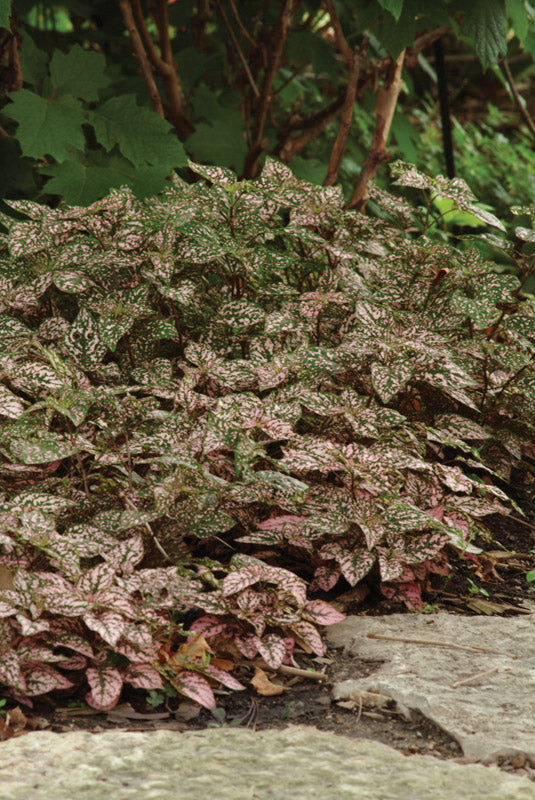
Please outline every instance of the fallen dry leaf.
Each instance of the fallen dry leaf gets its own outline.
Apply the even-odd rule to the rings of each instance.
[[[130,703],[123,703],[107,713],[107,720],[112,722],[117,721],[121,721],[125,719],[152,720],[166,719],[170,717],[170,712],[158,712],[146,713],[136,712]]]
[[[359,584],[359,585],[340,595],[334,600],[329,601],[334,608],[340,611],[344,612],[360,604],[366,598],[370,591],[369,587],[365,584]]]
[[[19,736],[26,732],[47,727],[50,724],[44,719],[35,715],[26,716],[18,706],[5,713],[5,717],[0,717],[0,741]]]
[[[212,657],[210,660],[211,665],[228,672],[232,671],[236,667],[236,663],[228,659],[216,657]]]
[[[283,685],[271,682],[265,672],[260,667],[255,667],[255,674],[250,683],[256,690],[260,694],[266,696],[271,696],[278,695],[284,692],[285,688]]]
[[[0,717],[0,741],[4,741],[13,737],[15,733],[14,729],[8,723],[4,718]]]
[[[173,712],[176,719],[182,722],[187,722],[199,716],[201,710],[201,706],[197,704],[193,703],[181,702],[175,712]]]
[[[188,661],[202,661],[204,655],[210,655],[214,653],[203,635],[199,635],[194,640],[185,643],[180,646],[176,654],[172,655],[169,659],[169,663]]]
[[[349,700],[353,701],[360,706],[381,708],[385,707],[394,702],[390,696],[371,691],[367,691],[356,688],[350,688],[346,696]]]

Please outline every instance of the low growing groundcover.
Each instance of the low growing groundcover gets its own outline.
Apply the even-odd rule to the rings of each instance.
[[[363,582],[412,611],[422,609],[422,593],[432,575],[448,576],[460,558],[476,563],[498,547],[485,521],[497,514],[523,517],[509,490],[512,476],[528,482],[534,470],[535,300],[522,289],[534,269],[528,252],[534,232],[518,227],[510,244],[498,219],[479,208],[462,180],[431,179],[407,165],[396,165],[397,185],[410,188],[414,202],[371,188],[378,218],[345,210],[341,190],[299,181],[284,164],[268,160],[259,179],[239,182],[230,170],[191,164],[195,183],[176,178],[161,195],[145,201],[122,189],[86,208],[62,206],[53,209],[26,201],[11,202],[16,218],[4,214],[0,256],[0,648],[0,682],[18,703],[55,692],[78,692],[96,710],[111,710],[120,701],[124,686],[149,691],[172,691],[213,709],[215,687],[243,690],[235,667],[260,657],[271,670],[291,663],[295,649],[323,656],[321,628],[344,617],[328,600]],[[477,240],[454,247],[437,234],[436,197],[450,199],[459,210],[479,217],[487,226]],[[488,260],[489,247],[501,258]]]

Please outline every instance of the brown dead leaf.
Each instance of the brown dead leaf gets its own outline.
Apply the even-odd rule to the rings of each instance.
[[[17,706],[6,713],[6,722],[10,725],[17,731],[22,730],[27,727],[28,719],[21,709],[21,708]]]
[[[176,653],[168,654],[162,651],[169,665],[177,667],[181,670],[184,666],[184,662],[193,661],[202,662],[205,655],[212,655],[213,651],[204,636],[200,635],[193,640],[185,643],[181,645]]]
[[[257,690],[255,691],[264,696],[272,696],[281,694],[285,691],[285,687],[283,685],[274,683],[270,681],[266,673],[260,667],[255,667],[255,672],[254,676],[249,683]]]
[[[107,720],[114,722],[123,721],[124,719],[153,720],[166,719],[170,717],[170,712],[160,712],[144,713],[136,712],[130,703],[123,703],[107,713]]]
[[[235,662],[234,662],[229,659],[214,657],[209,661],[211,665],[228,672],[232,671],[236,666]]]
[[[201,710],[201,706],[195,703],[181,702],[175,712],[173,712],[176,719],[182,722],[187,722],[199,716]]]
[[[48,726],[47,721],[37,716],[26,716],[18,705],[6,713],[5,717],[0,717],[0,741],[19,736],[26,732],[37,729],[41,729]]]
[[[0,741],[4,741],[11,738],[15,735],[14,730],[7,722],[4,718],[0,717]]]
[[[311,646],[307,642],[294,632],[292,634],[296,644],[307,654],[311,654],[314,652]]]
[[[369,587],[365,584],[359,584],[359,585],[340,595],[335,600],[329,601],[333,607],[340,611],[345,612],[358,605],[366,598],[370,591]]]
[[[353,700],[342,700],[344,701],[339,701],[335,704],[339,707],[349,710],[355,710],[358,706],[358,704]]]
[[[364,707],[368,707],[383,708],[394,702],[390,696],[384,695],[377,692],[362,690],[353,686],[339,699],[347,699],[354,702],[358,705]]]

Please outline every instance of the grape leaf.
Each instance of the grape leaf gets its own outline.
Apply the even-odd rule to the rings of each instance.
[[[187,159],[182,145],[174,135],[169,135],[170,125],[151,110],[137,105],[135,95],[123,95],[110,99],[90,113],[90,121],[94,128],[98,140],[107,150],[111,150],[115,145],[119,145],[122,153],[134,166],[143,166],[149,163],[153,165],[167,164],[168,168],[186,165]]]
[[[333,53],[333,49],[329,45],[326,40],[314,33],[296,30],[288,40],[286,47],[286,52],[291,61],[299,65],[311,64],[314,74],[324,73],[336,80],[339,70],[338,65]],[[402,4],[404,0],[385,0],[384,4],[389,2],[393,4]]]
[[[192,103],[195,113],[204,120],[196,124],[196,130],[188,139],[187,144],[188,150],[194,157],[196,161],[207,162],[213,161],[213,154],[214,142],[217,141],[218,155],[217,163],[221,166],[234,168],[238,173],[242,167],[246,151],[246,142],[244,136],[243,118],[237,108],[229,108],[221,105],[216,95],[205,86],[201,85],[195,92]]]
[[[73,97],[66,95],[46,99],[27,89],[22,89],[10,94],[11,103],[3,109],[3,113],[19,123],[17,135],[24,155],[40,158],[47,154],[60,161],[67,159],[75,148],[84,148],[85,142],[82,126],[86,118],[80,103]]]
[[[60,50],[55,50],[50,63],[51,78],[55,96],[70,95],[88,101],[98,101],[98,90],[107,86],[111,82],[105,73],[106,64],[104,55],[95,51],[85,50],[76,43],[66,54]]]
[[[75,157],[60,164],[47,165],[41,170],[52,178],[46,184],[47,192],[61,195],[67,203],[79,206],[87,206],[109,193],[111,189],[129,185],[138,197],[155,196],[164,186],[170,168],[164,164],[134,168],[128,160],[117,155],[110,156],[102,153],[87,155],[77,152]]]
[[[48,57],[45,51],[38,48],[33,39],[28,33],[24,32],[22,39],[22,46],[20,50],[20,61],[24,82],[29,83],[35,86],[41,83],[47,74],[47,69]]]

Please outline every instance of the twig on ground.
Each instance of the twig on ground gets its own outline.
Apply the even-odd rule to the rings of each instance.
[[[456,688],[459,686],[464,685],[490,674],[494,673],[498,671],[498,666],[472,675],[464,679],[456,681],[450,685],[450,688]]]
[[[315,671],[292,667],[285,665],[280,665],[277,670],[284,674],[311,679],[322,682],[328,679],[324,672]]]
[[[501,653],[484,648],[461,645],[453,642],[449,642],[414,638],[392,636],[372,633],[368,633],[367,638],[402,642],[406,643],[428,645],[462,650],[471,652],[493,654],[510,657],[517,659],[516,655],[509,653]]]

